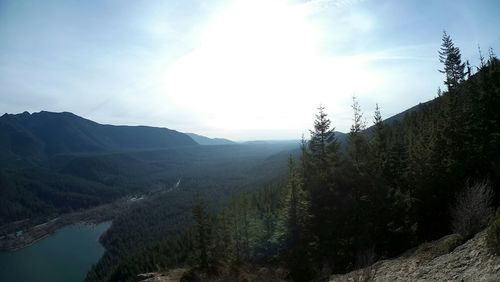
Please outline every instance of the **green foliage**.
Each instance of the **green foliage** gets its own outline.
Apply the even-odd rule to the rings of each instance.
[[[363,119],[363,115],[359,104],[356,98],[357,97],[353,97],[353,102],[352,107],[354,116],[353,119],[353,124],[350,130],[348,139],[347,150],[348,159],[357,170],[364,173],[368,170],[373,168],[372,148],[370,148],[370,144],[366,137],[362,135],[362,131],[366,129],[366,125]],[[376,130],[377,137],[380,132],[378,132],[378,127]],[[380,127],[383,125],[379,124],[378,126]]]
[[[165,233],[163,239],[155,239],[149,247],[144,243],[140,243],[143,247],[134,252],[126,251],[126,256],[119,258],[112,256],[108,252],[99,264],[95,265],[87,276],[87,281],[133,281],[138,274],[150,271],[157,271],[187,266],[192,268],[188,274],[201,280],[213,277],[228,276],[235,277],[247,262],[262,263],[269,263],[281,253],[285,238],[287,217],[286,196],[289,192],[286,185],[269,185],[259,191],[234,198],[226,204],[215,214],[209,213],[206,205],[199,201],[192,208],[192,221],[184,218],[181,222],[187,227],[180,235],[175,235],[180,229],[175,232]],[[111,264],[115,266],[110,272],[107,264]]]
[[[113,189],[105,185],[73,176],[59,173],[43,168],[30,168],[32,169],[14,170],[0,170],[0,192],[2,196],[0,200],[0,225],[28,218],[48,218],[63,213],[91,207],[105,203],[122,195],[123,190]]]
[[[377,103],[376,105],[373,124],[373,136],[371,140],[371,144],[372,148],[373,156],[375,159],[375,169],[382,171],[386,163],[387,157],[387,137],[386,131],[380,110],[379,106]]]
[[[310,143],[315,146],[303,146],[300,172],[304,189],[310,193],[309,204],[310,208],[305,212],[306,224],[302,226],[303,239],[295,248],[296,256],[302,259],[303,264],[293,263],[299,260],[288,259],[291,278],[298,281],[328,277],[329,273],[351,271],[369,253],[371,258],[393,256],[424,241],[433,240],[450,232],[451,215],[449,208],[465,183],[470,179],[491,178],[492,186],[496,191],[500,180],[498,135],[500,131],[498,110],[492,108],[500,108],[500,67],[496,58],[492,55],[477,74],[465,75],[458,48],[454,47],[449,37],[445,33],[441,58],[444,64],[449,90],[430,102],[419,105],[388,121],[382,121],[380,110],[376,108],[374,127],[364,130],[361,110],[357,101],[353,101],[354,123],[349,134],[345,154],[337,154],[334,161],[328,162],[325,154],[319,154],[317,136],[321,136],[320,124],[327,124],[324,109],[320,109]],[[491,199],[491,194],[476,191],[466,196],[467,200],[482,199]],[[490,202],[479,200],[466,210],[479,211],[482,205],[487,210]],[[481,223],[481,216],[469,214],[468,228]],[[323,159],[316,157],[322,155]]]
[[[226,166],[231,166],[230,162],[236,162],[235,167],[254,166],[256,159],[268,157],[281,151],[296,147],[296,144],[263,144],[204,146],[197,146],[191,138],[181,133],[165,129],[145,127],[130,127],[101,125],[69,113],[56,113],[42,112],[34,114],[4,115],[0,118],[0,191],[2,195],[0,202],[0,225],[28,219],[38,222],[65,213],[108,203],[126,195],[137,194],[145,194],[162,189],[175,183],[181,176],[198,174],[196,178],[201,179],[203,173],[210,178],[214,173],[213,163],[222,163]],[[285,166],[277,163],[282,159],[277,158],[254,170],[262,169],[263,178],[274,178],[274,167]],[[239,161],[243,159],[248,160],[244,165]],[[215,183],[213,179],[208,179],[208,183]]]
[[[315,169],[325,177],[327,173],[326,169],[334,159],[334,156],[339,148],[335,137],[334,128],[330,127],[331,123],[327,115],[323,106],[318,107],[318,113],[314,122],[314,130],[310,130],[311,136],[308,146],[310,155],[313,160],[312,164],[315,165]]]
[[[500,256],[500,209],[498,209],[496,213],[496,216],[492,219],[488,228],[486,237],[487,245],[490,251],[495,254]]]
[[[198,254],[198,266],[201,271],[208,272],[213,268],[213,259],[214,255],[212,253],[212,224],[211,219],[205,210],[203,202],[198,202],[193,208],[193,217],[195,221],[196,232],[196,247]],[[210,266],[209,263],[209,256],[210,258]]]
[[[211,230],[207,246],[207,258],[210,272],[214,273],[230,271],[232,267],[249,257],[264,256],[259,254],[276,247],[278,240],[276,218],[278,213],[269,211],[275,211],[277,204],[274,185],[264,190],[260,196],[247,195],[246,193],[266,184],[275,182],[286,176],[286,161],[289,150],[297,146],[293,144],[283,145],[250,144],[246,145],[202,146],[196,148],[149,152],[138,152],[130,155],[136,159],[153,163],[161,168],[155,173],[148,173],[138,179],[146,178],[154,189],[161,189],[113,220],[113,224],[103,236],[101,240],[107,251],[98,263],[87,276],[87,281],[115,280],[108,277],[133,277],[144,272],[180,266],[193,267],[199,273],[199,245],[196,241],[195,222],[192,212],[196,195],[203,199],[204,207],[205,226]],[[164,259],[165,255],[158,252],[176,253],[171,259]],[[181,182],[177,189],[169,189],[182,177]],[[245,200],[235,196],[245,194]],[[172,250],[167,250],[169,246],[174,246]],[[279,152],[286,149],[285,154]],[[189,249],[183,251],[183,246]]]
[[[443,33],[441,49],[439,52],[439,56],[440,62],[444,64],[444,69],[439,72],[444,73],[446,78],[444,82],[447,86],[449,91],[453,90],[461,83],[465,80],[466,76],[465,68],[466,64],[462,63],[460,51],[458,47],[455,47],[453,42],[450,36],[444,31]],[[470,73],[470,67],[469,69],[469,75]]]

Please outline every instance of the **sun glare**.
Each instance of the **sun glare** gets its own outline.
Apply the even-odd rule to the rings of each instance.
[[[290,130],[291,135],[301,134],[296,131],[307,128],[312,115],[319,103],[326,103],[330,105],[349,98],[354,92],[362,90],[374,80],[364,67],[363,62],[355,57],[339,58],[322,56],[320,45],[323,35],[321,27],[313,24],[309,19],[310,7],[291,3],[286,1],[236,1],[214,16],[199,32],[199,43],[193,51],[180,58],[170,66],[164,76],[165,90],[168,101],[175,103],[177,107],[185,108],[197,113],[207,128],[223,130],[242,130],[265,129],[269,131],[278,130]],[[292,116],[279,115],[280,107],[288,108],[287,113],[297,113]],[[363,80],[364,85],[356,85],[355,78]]]

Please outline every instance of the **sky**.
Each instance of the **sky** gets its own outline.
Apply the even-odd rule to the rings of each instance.
[[[375,103],[379,104],[383,117],[389,117],[419,103],[432,99],[443,82],[438,55],[443,29],[448,32],[467,60],[474,66],[479,65],[478,44],[486,56],[490,47],[500,53],[500,0],[466,0],[313,0],[309,1],[289,0],[180,0],[176,1],[76,0],[0,0],[0,113],[38,112],[42,110],[58,112],[68,111],[100,123],[122,125],[150,125],[234,140],[299,139],[303,134],[307,137],[319,105],[323,105],[336,130],[347,132],[352,122],[351,97],[356,96],[362,108],[367,124],[371,125]]]

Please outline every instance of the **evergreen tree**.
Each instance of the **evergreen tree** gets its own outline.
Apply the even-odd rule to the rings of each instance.
[[[359,172],[366,173],[370,169],[371,163],[371,153],[369,144],[362,132],[366,127],[366,123],[363,118],[361,108],[355,96],[351,99],[353,99],[352,110],[353,108],[353,123],[350,130],[349,135],[347,147],[347,152],[350,160],[354,166]]]
[[[307,225],[312,226],[307,222],[308,214],[308,210],[307,197],[302,188],[301,181],[302,178],[295,167],[293,160],[290,155],[288,165],[289,171],[287,187],[289,191],[287,208],[286,229],[284,245],[285,249],[285,261],[290,271],[290,279],[294,281],[308,281],[312,276],[312,270],[308,248],[309,239],[306,233],[308,230]],[[303,155],[307,153],[303,144]]]
[[[314,130],[310,130],[311,137],[308,148],[312,159],[312,163],[318,171],[325,175],[327,172],[329,166],[333,160],[338,148],[338,144],[335,135],[333,126],[331,129],[331,121],[329,120],[324,107],[320,105],[314,124]]]
[[[214,236],[214,251],[213,255],[215,259],[214,264],[223,269],[227,269],[235,260],[234,253],[234,241],[231,235],[230,225],[228,221],[228,217],[230,217],[225,209],[222,209],[218,214],[217,218],[214,225],[213,238]]]
[[[486,63],[485,64],[485,59],[482,53],[482,51],[480,47],[480,45],[478,45],[478,50],[480,62],[480,67],[479,65],[478,71],[483,68],[485,67]]]
[[[383,172],[386,161],[387,151],[387,141],[386,132],[378,103],[377,103],[375,108],[374,121],[373,120],[374,127],[373,131],[372,144],[373,152],[376,164],[376,168],[379,174]]]
[[[461,60],[461,56],[459,48],[454,46],[454,44],[450,36],[443,30],[442,44],[439,53],[440,62],[444,64],[444,69],[439,71],[445,75],[445,80],[444,82],[448,89],[450,91],[454,89],[461,83],[465,80],[466,76],[465,69],[465,64]]]
[[[383,121],[378,103],[376,103],[375,111],[374,116],[374,122],[375,128],[378,132],[382,132],[383,128]]]
[[[445,66],[440,72],[445,74],[445,83],[448,88],[448,95],[445,95],[443,99],[444,105],[442,113],[443,118],[442,129],[443,134],[438,137],[442,137],[445,145],[442,149],[444,150],[443,157],[443,162],[446,171],[454,171],[455,167],[460,166],[460,159],[463,154],[464,146],[464,137],[461,128],[467,121],[468,117],[463,112],[465,103],[461,100],[463,96],[459,92],[464,91],[463,87],[459,89],[458,85],[465,81],[466,77],[465,67],[467,65],[461,61],[461,56],[459,48],[455,46],[450,36],[444,30],[443,35],[441,49],[439,53],[440,62]]]
[[[288,243],[287,245],[291,246],[295,245],[298,237],[299,227],[299,196],[298,185],[295,170],[293,159],[291,155],[289,156],[288,165],[289,172],[288,179],[288,184],[290,192],[289,201],[289,208],[287,224],[288,239]]]
[[[308,145],[308,149],[303,151],[302,157],[304,169],[302,173],[304,181],[304,189],[309,197],[309,206],[308,204],[309,215],[306,224],[307,231],[301,245],[301,253],[303,256],[307,254],[307,259],[311,261],[311,266],[332,265],[329,261],[335,240],[335,225],[334,220],[341,196],[334,182],[337,168],[339,164],[338,146],[331,123],[326,114],[323,107],[321,106],[314,122],[314,129],[311,133],[311,138]],[[305,267],[303,273],[310,273],[311,267]]]
[[[209,272],[209,254],[211,242],[211,225],[209,216],[206,212],[204,203],[199,199],[198,202],[194,205],[193,210],[193,217],[195,221],[196,225],[196,240],[197,244],[196,246],[198,253],[198,263],[199,269],[205,272]]]
[[[358,134],[366,128],[366,122],[364,121],[362,112],[358,101],[357,100],[356,96],[352,97],[353,102],[351,106],[353,110],[354,117],[353,118],[353,125],[352,125],[350,130],[350,134]]]
[[[466,79],[469,79],[471,77],[472,73],[472,69],[470,65],[469,60],[466,60],[465,67],[466,65]]]
[[[496,58],[496,55],[492,47],[490,47],[489,50],[489,61],[490,65]]]

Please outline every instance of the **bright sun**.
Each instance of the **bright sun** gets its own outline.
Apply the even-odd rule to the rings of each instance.
[[[193,51],[180,58],[169,67],[163,78],[168,101],[178,107],[186,109],[197,114],[196,118],[203,122],[207,128],[237,132],[258,130],[268,137],[275,135],[287,135],[299,137],[300,132],[309,127],[313,114],[319,103],[326,103],[331,110],[335,104],[348,99],[355,91],[363,91],[377,79],[363,67],[363,62],[356,57],[340,58],[323,56],[321,46],[323,34],[320,26],[314,24],[310,19],[313,12],[311,6],[294,4],[284,0],[278,1],[252,0],[254,1],[236,1],[215,16],[199,33],[199,44]],[[356,85],[356,81],[364,81],[364,85]],[[295,113],[288,117],[285,113]],[[286,111],[279,110],[287,107]]]

